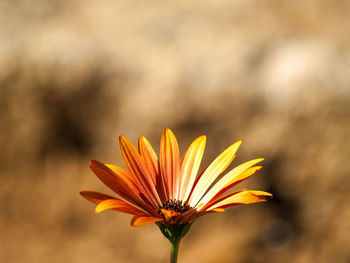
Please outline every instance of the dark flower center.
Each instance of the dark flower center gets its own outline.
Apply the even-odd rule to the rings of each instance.
[[[169,200],[161,204],[163,205],[159,206],[159,211],[162,209],[171,210],[175,212],[182,213],[184,213],[190,210],[192,208],[187,204],[186,200],[184,203],[183,201],[174,199],[175,200]]]

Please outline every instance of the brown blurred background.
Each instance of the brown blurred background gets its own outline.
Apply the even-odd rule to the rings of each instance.
[[[132,229],[129,225],[130,216],[112,212],[94,215],[93,206],[78,195],[79,190],[94,190],[109,192],[88,168],[90,159],[123,165],[116,138],[122,133],[135,143],[138,136],[145,135],[158,150],[162,128],[170,127],[177,135],[182,154],[193,139],[202,134],[209,136],[202,168],[229,145],[241,138],[244,142],[232,167],[253,158],[266,157],[263,171],[234,189],[246,188],[271,191],[275,197],[267,203],[229,209],[223,214],[206,216],[195,223],[182,243],[179,262],[233,263],[288,262],[298,263],[311,262],[350,262],[349,158],[350,154],[350,0],[176,0],[85,1],[79,0],[0,0],[0,7],[0,262],[12,263],[111,262],[168,262],[168,243],[154,224]]]

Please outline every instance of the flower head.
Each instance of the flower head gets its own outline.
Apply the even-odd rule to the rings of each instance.
[[[161,139],[159,160],[149,141],[143,136],[138,139],[138,149],[127,139],[123,136],[119,137],[120,148],[127,170],[115,165],[107,164],[92,160],[90,167],[101,181],[117,194],[120,198],[93,191],[82,191],[81,195],[88,200],[96,204],[95,212],[99,213],[106,210],[113,210],[134,215],[131,221],[131,226],[138,226],[157,221],[158,226],[172,227],[189,225],[201,216],[210,213],[223,212],[225,208],[238,205],[262,202],[271,194],[266,192],[253,190],[242,190],[222,195],[235,185],[251,176],[263,167],[255,165],[263,160],[263,158],[255,159],[244,163],[233,169],[217,180],[234,159],[241,142],[241,140],[231,145],[221,154],[202,172],[198,173],[206,142],[206,136],[200,136],[191,144],[181,159],[176,137],[170,129],[164,129]]]

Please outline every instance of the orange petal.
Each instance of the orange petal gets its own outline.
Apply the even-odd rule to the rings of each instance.
[[[227,190],[232,187],[236,184],[242,181],[255,173],[256,171],[261,169],[263,167],[258,167],[250,168],[250,167],[263,160],[265,159],[261,158],[249,161],[240,165],[233,169],[219,180],[203,197],[199,202],[199,203],[206,204],[212,200],[214,198],[220,195]]]
[[[194,209],[192,209],[188,211],[183,214],[176,219],[176,224],[185,224],[189,223],[190,219],[196,214],[199,213]]]
[[[133,185],[127,184],[127,183],[124,178],[125,178],[124,173],[118,174],[112,171],[112,170],[102,163],[95,160],[91,160],[91,164],[90,167],[99,179],[107,186],[112,190],[123,197],[123,198],[127,198],[131,199],[135,196],[133,189],[129,188]]]
[[[119,140],[121,152],[125,163],[128,169],[134,176],[138,187],[142,192],[154,206],[158,207],[161,203],[150,174],[147,169],[147,167],[139,153],[131,142],[123,136],[119,136]]]
[[[144,215],[135,215],[131,220],[130,224],[133,226],[140,226],[151,223],[160,221],[164,221],[163,220],[162,218],[153,217]]]
[[[224,212],[224,209],[222,208],[217,208],[210,211],[221,213]]]
[[[198,172],[204,151],[206,142],[206,136],[203,135],[199,137],[191,144],[183,157],[181,163],[181,167],[179,176],[181,183],[178,190],[179,194],[176,198],[179,200],[186,200],[190,194],[193,185]]]
[[[161,180],[159,168],[159,163],[158,158],[153,148],[149,142],[145,137],[141,136],[138,141],[138,149],[141,156],[144,161],[151,176],[157,192],[162,202],[166,201],[165,193],[164,192],[164,188]]]
[[[227,195],[221,198],[208,208],[207,207],[206,211],[210,211],[219,208],[224,208],[237,205],[244,204],[248,204],[267,201],[265,197],[269,197],[273,196],[270,193],[262,191],[246,190],[230,194]]]
[[[177,184],[178,185],[180,165],[180,155],[179,150],[178,143],[174,134],[170,129],[165,129],[162,134],[160,146],[160,161],[161,173],[163,180],[164,185],[165,183],[165,192],[167,196],[167,199],[174,199],[176,188]]]
[[[171,210],[163,209],[161,209],[162,213],[164,216],[166,220],[166,221],[170,221],[172,219],[176,217],[181,216],[181,213],[176,212]]]
[[[141,136],[138,140],[138,149],[140,154],[146,165],[148,170],[150,173],[152,177],[153,183],[156,184],[156,177],[159,173],[159,165],[158,158],[153,148],[147,139],[143,136]]]
[[[195,207],[200,199],[211,185],[216,179],[230,164],[234,158],[237,151],[242,142],[243,141],[238,141],[229,147],[213,161],[198,179],[194,186],[194,188],[189,202],[190,206]]]
[[[140,198],[140,194],[137,188],[133,187],[133,184],[128,184],[125,180],[125,173],[129,172],[125,171],[119,174],[115,173],[117,170],[112,171],[112,170],[102,163],[92,159],[90,167],[101,181],[112,190],[119,195],[129,202],[133,204],[143,208],[152,214],[157,214],[155,210],[151,206],[147,204]]]
[[[223,209],[214,209],[216,210],[208,211],[203,211],[199,212],[195,210],[190,213],[188,213],[185,217],[181,217],[180,220],[176,221],[180,224],[185,224],[192,223],[199,218],[205,215],[216,212],[222,212],[225,210]]]
[[[80,194],[86,199],[96,204],[98,204],[103,201],[109,199],[116,199],[116,198],[106,194],[93,191],[81,191]]]
[[[99,213],[104,211],[106,210],[110,210],[112,209],[118,211],[135,215],[143,215],[146,213],[125,202],[119,199],[109,199],[101,202],[97,205],[95,209],[95,213]]]
[[[115,175],[126,183],[129,187],[133,188],[132,190],[135,192],[140,192],[140,191],[137,186],[135,179],[133,178],[129,172],[122,168],[116,165],[110,164],[105,164],[105,166],[109,168]]]

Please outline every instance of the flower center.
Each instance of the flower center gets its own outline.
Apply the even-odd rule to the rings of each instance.
[[[161,204],[163,205],[159,206],[159,210],[162,209],[171,210],[175,212],[182,213],[184,213],[190,210],[192,208],[187,204],[186,200],[184,203],[183,201],[174,199],[175,200],[169,200]]]

